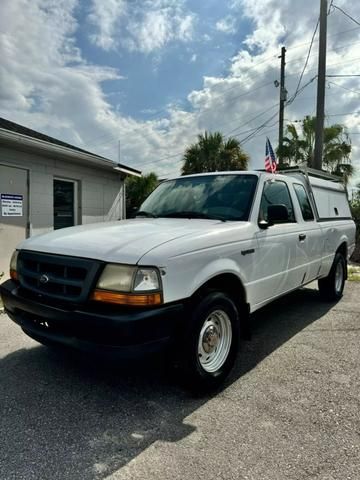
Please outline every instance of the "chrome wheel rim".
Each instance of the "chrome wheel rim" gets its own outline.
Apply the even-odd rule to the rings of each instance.
[[[222,310],[215,310],[209,314],[204,323],[200,332],[198,344],[198,356],[200,364],[205,371],[209,373],[213,373],[219,370],[224,365],[229,353],[232,341],[232,327],[230,319],[226,312]]]
[[[341,261],[339,261],[336,266],[335,277],[335,289],[337,293],[340,293],[342,289],[344,273],[344,270],[343,265]]]

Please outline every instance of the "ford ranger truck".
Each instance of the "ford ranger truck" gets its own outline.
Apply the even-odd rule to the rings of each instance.
[[[333,301],[341,298],[347,276],[347,261],[355,247],[355,225],[352,219],[345,189],[339,181],[320,172],[290,170],[281,175],[262,172],[220,172],[177,177],[162,182],[144,202],[134,219],[128,220],[71,227],[27,239],[18,246],[11,259],[10,278],[0,286],[6,313],[29,336],[45,345],[63,344],[86,351],[118,353],[125,358],[163,350],[175,355],[183,378],[196,387],[209,388],[218,386],[231,370],[237,353],[239,340],[249,314],[278,298],[317,279],[321,296]]]

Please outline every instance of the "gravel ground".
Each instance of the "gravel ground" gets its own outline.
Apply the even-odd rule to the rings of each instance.
[[[71,480],[120,479],[143,480],[212,479],[297,480],[358,480],[360,476],[360,283],[348,282],[344,298],[336,305],[321,302],[315,289],[307,288],[286,297],[252,315],[253,339],[243,343],[234,372],[222,392],[208,398],[193,398],[180,389],[165,371],[159,361],[146,362],[146,366],[118,365],[70,352],[52,351],[27,338],[4,314],[0,318],[0,480],[7,480]]]

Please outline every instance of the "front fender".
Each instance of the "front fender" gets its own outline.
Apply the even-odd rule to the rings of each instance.
[[[239,266],[234,260],[221,258],[222,259],[217,259],[208,264],[199,271],[192,280],[189,287],[189,297],[193,295],[199,288],[213,278],[220,275],[225,274],[233,274],[239,279],[243,286],[245,295],[246,297],[246,290],[245,286],[246,282],[246,279],[244,274],[239,267]]]

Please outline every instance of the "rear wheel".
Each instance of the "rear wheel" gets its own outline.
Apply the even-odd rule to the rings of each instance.
[[[344,257],[341,253],[337,253],[334,260],[332,267],[328,276],[318,281],[318,285],[321,296],[325,299],[331,301],[337,301],[342,297],[345,284],[346,276],[346,261]]]
[[[183,378],[187,386],[196,391],[210,390],[219,386],[224,380],[232,368],[235,360],[238,348],[240,333],[238,311],[232,299],[223,292],[209,292],[194,308],[188,330],[179,349],[179,361]]]

